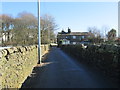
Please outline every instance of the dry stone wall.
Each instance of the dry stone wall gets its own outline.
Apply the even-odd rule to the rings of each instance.
[[[120,77],[119,79],[120,75],[120,46],[110,45],[90,45],[86,47],[88,48],[85,48],[81,45],[65,45],[61,47],[62,49],[63,50],[72,56],[76,57],[78,61],[79,61],[88,65],[96,68],[100,70],[107,76],[114,81],[118,83],[120,83]]]
[[[22,84],[25,80],[32,72],[33,68],[37,65],[38,59],[38,46],[36,45],[32,45],[34,46],[22,46],[14,47],[6,49],[4,49],[1,51],[0,52],[0,88],[20,88]],[[42,55],[44,55],[49,49],[49,45],[41,45]]]

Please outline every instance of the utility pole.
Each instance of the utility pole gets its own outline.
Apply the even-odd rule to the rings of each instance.
[[[120,44],[120,0],[118,3],[118,44]]]
[[[38,0],[38,64],[41,64],[41,37],[40,24],[40,0]]]

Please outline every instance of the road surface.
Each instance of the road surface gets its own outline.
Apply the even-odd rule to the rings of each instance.
[[[32,77],[28,78],[23,85],[22,88],[111,88],[115,87],[114,85],[107,80],[108,79],[104,77],[99,73],[91,70],[87,67],[79,63],[72,58],[68,56],[68,55],[58,48],[53,47],[48,55],[46,60],[45,61],[43,66],[38,67],[37,66],[33,72]]]

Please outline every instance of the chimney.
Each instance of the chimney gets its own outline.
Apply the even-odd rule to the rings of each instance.
[[[71,33],[71,30],[68,26],[68,33]]]

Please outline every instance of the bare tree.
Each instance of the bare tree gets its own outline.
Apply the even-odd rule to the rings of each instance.
[[[115,41],[116,37],[116,30],[115,29],[111,29],[108,33],[108,40],[111,41]]]
[[[55,19],[51,16],[46,14],[42,16],[40,20],[41,20],[41,42],[44,43],[49,43],[53,40],[55,39],[55,35],[54,32],[57,28],[57,26],[55,22]]]
[[[0,15],[0,47],[2,44],[2,15]]]
[[[102,32],[104,40],[105,42],[107,39],[107,33],[110,29],[109,28],[107,25],[103,25],[105,26],[102,26],[102,28],[103,34]]]
[[[17,18],[13,18],[8,15],[0,15],[0,20],[1,26],[0,24],[1,35],[3,35],[3,33],[4,33],[5,38],[8,38],[4,40],[7,42],[5,42],[6,44],[10,43],[9,41],[11,41],[12,46],[13,45],[24,45],[37,44],[38,42],[38,24],[37,19],[33,14],[25,12],[21,12],[23,13],[19,13]],[[55,39],[55,35],[54,32],[57,28],[57,26],[53,17],[49,15],[45,14],[47,15],[44,15],[40,18],[41,22],[41,33],[42,43],[50,43],[50,41]],[[2,37],[4,36],[0,36]],[[9,37],[10,36],[12,37]]]
[[[29,44],[27,45],[37,43],[37,34],[38,36],[37,28],[37,19],[33,14],[25,12],[20,13],[18,16],[19,17],[15,19],[14,22],[14,40],[19,44],[25,44],[23,45]]]
[[[91,37],[90,38],[91,42],[96,43],[100,43],[101,35],[100,30],[96,27],[89,27],[88,30],[88,32],[92,33]]]
[[[12,26],[13,18],[11,16],[4,14],[2,15],[0,15],[0,20],[1,24],[0,29],[1,27],[1,34],[2,36],[1,35],[2,39],[2,44],[5,44],[10,41],[10,38]]]

